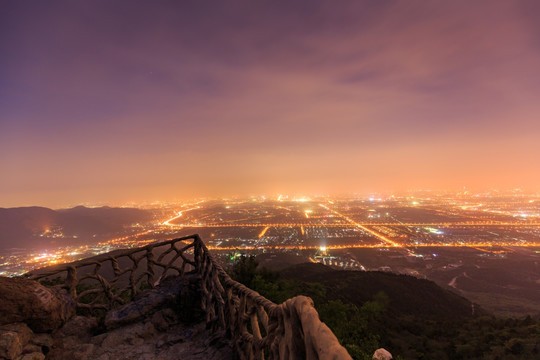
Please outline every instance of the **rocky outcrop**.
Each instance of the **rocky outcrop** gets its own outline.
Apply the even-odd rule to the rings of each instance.
[[[164,308],[150,316],[144,317],[137,322],[116,328],[100,334],[91,335],[95,328],[88,322],[84,322],[75,317],[57,332],[53,334],[55,338],[55,345],[51,352],[47,355],[47,359],[54,360],[72,359],[83,360],[136,360],[140,359],[149,360],[174,360],[178,359],[205,360],[213,359],[220,360],[232,360],[232,352],[226,343],[218,343],[212,342],[212,336],[205,328],[205,324],[201,323],[190,326],[181,323],[172,309]],[[78,336],[67,334],[75,334],[71,331],[78,331]]]
[[[76,316],[71,319],[61,328],[52,334],[55,340],[53,348],[57,348],[60,343],[64,347],[68,347],[87,342],[89,342],[90,338],[98,331],[98,322],[96,318],[81,316]]]
[[[52,331],[62,326],[75,312],[75,303],[71,297],[66,293],[62,291],[45,287],[34,281],[24,279],[0,277],[0,316],[0,325],[21,322],[25,322],[34,332],[47,332]]]
[[[0,304],[0,350],[0,360],[50,360],[71,359],[84,360],[97,359],[101,360],[124,359],[152,359],[169,360],[183,358],[206,360],[210,359],[227,360],[232,359],[232,351],[227,342],[216,342],[215,336],[206,330],[201,317],[198,323],[187,325],[182,322],[183,317],[180,308],[184,302],[196,299],[199,285],[199,276],[187,274],[184,278],[173,277],[165,279],[156,288],[142,292],[135,300],[119,308],[109,311],[101,321],[93,317],[73,316],[74,304],[69,296],[29,280],[2,278],[0,285],[0,296],[3,300]],[[197,298],[190,310],[194,313],[200,302]]]
[[[183,278],[173,277],[164,280],[156,288],[140,293],[134,301],[107,313],[104,320],[100,323],[94,318],[76,316],[71,319],[60,329],[52,333],[54,340],[53,346],[46,359],[55,360],[67,359],[88,360],[115,360],[120,359],[171,360],[175,359],[206,360],[212,359],[225,360],[232,360],[232,351],[227,342],[216,342],[213,334],[205,329],[205,324],[200,318],[197,324],[189,325],[182,322],[181,312],[179,310],[180,304],[194,294],[198,284],[198,276],[187,275]]]
[[[0,359],[15,360],[43,360],[48,351],[52,345],[52,339],[50,335],[46,334],[34,334],[30,328],[25,323],[14,323],[11,324],[0,326]]]
[[[120,307],[112,310],[107,313],[105,320],[105,325],[107,329],[113,329],[131,323],[138,321],[147,316],[153,313],[158,309],[174,304],[182,293],[186,296],[191,296],[186,294],[193,289],[189,285],[198,281],[198,277],[191,275],[187,275],[184,277],[169,277],[162,281],[160,285],[153,289],[145,291],[138,295],[135,300]]]

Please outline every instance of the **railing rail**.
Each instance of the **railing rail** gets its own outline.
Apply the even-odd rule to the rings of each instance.
[[[223,335],[232,340],[236,352],[241,359],[316,359],[325,360],[330,359],[343,360],[351,358],[347,351],[340,345],[336,337],[326,325],[321,322],[310,298],[301,296],[290,299],[279,305],[272,302],[253,290],[233,280],[215,260],[200,238],[196,234],[195,259],[197,270],[201,277],[202,306],[206,314],[206,323],[215,331],[222,331]]]
[[[146,288],[153,288],[165,277],[171,275],[178,275],[182,276],[188,271],[193,270],[197,267],[193,255],[198,237],[194,236],[188,236],[168,241],[150,244],[140,248],[114,251],[103,255],[53,268],[45,271],[37,270],[29,273],[25,276],[32,280],[54,282],[56,277],[60,278],[59,284],[54,286],[66,289],[75,299],[78,308],[93,310],[100,309],[105,311],[134,300],[137,293]]]
[[[291,359],[350,360],[350,356],[327,326],[321,322],[310,298],[303,296],[291,298],[279,306],[253,290],[233,280],[214,258],[197,234],[168,241],[149,245],[137,249],[118,251],[85,261],[81,261],[48,271],[30,273],[28,278],[36,280],[49,279],[64,272],[65,282],[59,285],[67,289],[76,300],[77,306],[81,308],[109,310],[134,298],[143,285],[152,288],[168,275],[175,273],[182,276],[188,271],[194,270],[200,277],[201,306],[205,313],[207,326],[216,335],[230,340],[239,359]],[[94,281],[94,286],[77,292],[78,287],[85,281]],[[109,266],[108,274],[103,274],[105,266]]]

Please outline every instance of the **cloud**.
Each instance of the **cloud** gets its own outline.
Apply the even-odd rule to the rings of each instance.
[[[515,183],[540,181],[538,171],[527,167],[520,154],[538,154],[538,148],[523,138],[538,133],[539,57],[538,26],[531,15],[538,9],[534,1],[386,2],[348,1],[338,5],[321,1],[155,2],[151,4],[126,2],[53,2],[46,5],[3,4],[0,38],[0,69],[3,80],[0,86],[0,150],[3,170],[11,175],[0,182],[5,194],[38,188],[61,194],[61,183],[84,189],[115,187],[123,183],[165,195],[178,184],[198,192],[225,193],[260,183],[254,190],[279,188],[302,191],[302,185],[322,191],[404,187],[404,183],[445,187],[451,183],[477,183],[497,177],[498,172],[513,169]],[[453,173],[443,166],[433,166],[429,172],[401,164],[466,164],[470,158],[490,164],[482,175],[469,165]],[[179,168],[196,171],[203,180],[185,180]],[[498,151],[501,141],[505,143],[505,156],[486,155]],[[157,174],[171,174],[164,183]],[[522,164],[524,170],[516,171],[516,164]]]

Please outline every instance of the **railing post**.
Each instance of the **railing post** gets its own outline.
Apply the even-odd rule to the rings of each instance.
[[[77,296],[77,292],[76,288],[78,284],[77,273],[77,269],[73,266],[69,266],[67,270],[66,286],[67,284],[69,294],[75,299]]]
[[[201,274],[201,250],[202,252],[201,240],[198,234],[194,235],[194,257],[195,269],[198,274]]]

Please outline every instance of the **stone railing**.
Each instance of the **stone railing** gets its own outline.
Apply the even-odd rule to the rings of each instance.
[[[168,275],[183,275],[193,269],[200,277],[201,306],[206,314],[207,327],[213,331],[215,335],[230,340],[239,359],[352,359],[327,326],[321,322],[310,298],[303,296],[292,298],[279,305],[272,302],[251,289],[233,280],[215,260],[198,235],[192,235],[131,250],[119,251],[45,272],[29,273],[31,279],[37,280],[50,279],[54,276],[63,276],[64,281],[57,285],[66,288],[75,299],[79,308],[108,310],[132,300],[143,287],[152,288]],[[81,287],[85,282],[92,282],[91,286]],[[78,286],[81,291],[77,293]]]
[[[196,235],[199,246],[195,246],[195,257],[198,271],[201,277],[202,306],[206,314],[206,323],[216,331],[222,331],[224,336],[232,340],[237,354],[242,359],[351,359],[348,353],[339,343],[336,337],[326,325],[321,322],[310,298],[301,296],[290,299],[279,305],[272,302],[251,289],[233,280],[214,259],[202,241]]]
[[[38,270],[27,274],[27,278],[43,282],[44,284],[64,288],[76,300],[77,308],[93,310],[100,309],[107,311],[118,306],[134,300],[137,293],[146,288],[152,288],[159,284],[161,280],[170,275],[178,275],[183,276],[186,272],[196,269],[194,257],[194,249],[200,241],[199,236],[190,236],[148,245],[140,248],[115,251],[88,259],[48,269],[44,271]]]

